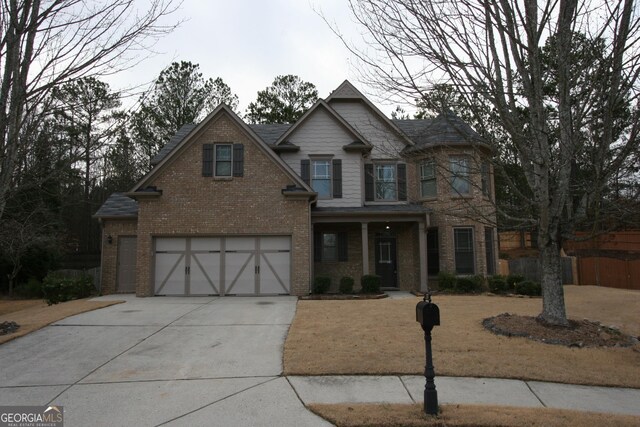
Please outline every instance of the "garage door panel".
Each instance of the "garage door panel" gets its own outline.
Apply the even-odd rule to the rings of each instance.
[[[255,286],[255,257],[253,253],[247,253],[225,252],[225,293],[240,295],[251,295],[256,293]]]
[[[289,293],[290,273],[290,253],[285,251],[273,253],[262,253],[260,263],[260,294],[278,294]]]
[[[220,293],[220,284],[221,256],[220,252],[213,252],[209,253],[200,253],[191,255],[190,270],[190,295],[208,295]]]
[[[207,295],[226,294],[245,295],[290,293],[291,238],[287,236],[234,236],[228,237],[156,238],[155,293],[159,295]]]
[[[179,251],[183,252],[186,251],[186,238],[157,238],[156,241],[156,251]]]
[[[254,251],[256,248],[256,237],[231,237],[226,239],[225,244],[225,251]]]
[[[260,251],[271,250],[290,250],[290,237],[286,236],[268,236],[260,238]]]
[[[185,267],[186,263],[184,254],[164,253],[156,253],[156,259],[155,278],[156,284],[155,293],[165,295],[181,295],[185,294]]]
[[[203,252],[214,251],[221,251],[221,238],[209,238],[203,237],[205,238],[191,238],[191,251],[194,252],[205,251]]]

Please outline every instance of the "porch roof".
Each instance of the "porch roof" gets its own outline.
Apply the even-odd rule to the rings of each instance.
[[[311,213],[312,220],[320,221],[328,219],[350,221],[383,221],[424,220],[426,214],[431,213],[430,209],[418,204],[400,204],[396,205],[370,205],[359,207],[316,207],[312,208]]]

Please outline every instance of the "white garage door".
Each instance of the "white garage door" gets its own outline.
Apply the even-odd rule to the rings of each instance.
[[[243,295],[288,294],[290,290],[290,273],[291,245],[289,236],[270,236],[242,237],[180,238],[157,238],[155,242],[155,295]]]

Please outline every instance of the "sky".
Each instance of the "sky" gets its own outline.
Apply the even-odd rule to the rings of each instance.
[[[359,32],[345,0],[184,0],[178,10],[170,16],[169,22],[183,20],[182,24],[171,33],[163,37],[154,47],[154,55],[131,69],[111,77],[107,80],[113,89],[120,90],[127,86],[147,84],[157,77],[161,71],[175,61],[183,60],[198,64],[205,79],[221,77],[239,98],[239,110],[244,113],[248,104],[256,99],[257,91],[267,88],[278,75],[292,74],[316,85],[320,98],[325,98],[347,78],[386,113],[390,113],[396,106],[384,105],[379,99],[368,95],[375,93],[375,88],[366,87],[358,81],[357,63],[355,58],[317,12],[321,10],[324,16],[349,40],[360,40]]]

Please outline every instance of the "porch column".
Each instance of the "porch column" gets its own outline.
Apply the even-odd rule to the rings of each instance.
[[[425,223],[420,222],[418,223],[419,229],[419,251],[420,283],[420,291],[425,293],[428,289],[427,255],[427,239]]]
[[[368,223],[364,222],[366,223],[361,223],[362,253],[362,263],[363,275],[369,274],[369,269],[368,246]]]

